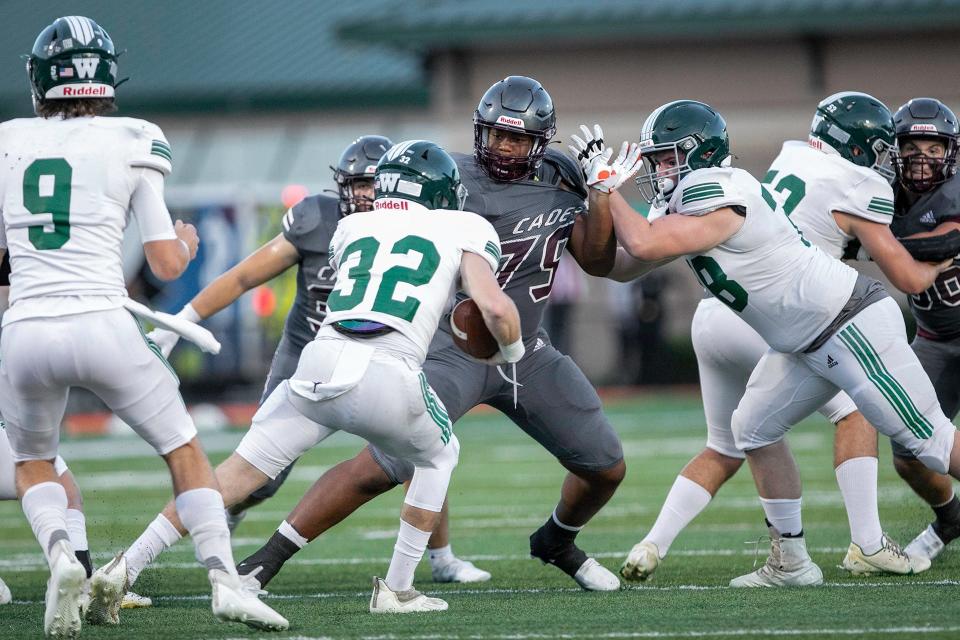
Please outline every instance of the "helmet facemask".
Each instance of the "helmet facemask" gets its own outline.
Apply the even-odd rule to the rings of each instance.
[[[477,160],[491,178],[499,182],[512,182],[525,179],[532,175],[541,165],[549,140],[554,133],[553,129],[543,132],[493,125],[483,121],[475,114],[474,119],[475,141],[475,155]],[[530,148],[525,155],[515,157],[502,155],[489,147],[490,132],[494,129],[530,137]]]
[[[342,217],[353,213],[371,211],[373,207],[373,175],[348,175],[335,169],[334,175],[337,185],[340,213]],[[358,195],[355,191],[355,185],[359,182],[364,182],[369,185],[371,195],[367,196]]]
[[[904,156],[900,147],[895,152],[892,159],[897,178],[906,189],[914,193],[925,193],[932,190],[950,179],[956,172],[957,140],[946,136],[904,136],[897,139],[900,145],[908,144],[912,139],[927,140],[936,140],[944,145],[944,155],[940,157],[933,157],[921,151]],[[915,172],[919,172],[920,178],[914,176]]]
[[[648,140],[641,142],[643,166],[635,180],[641,194],[647,202],[664,201],[668,198],[682,178],[692,170],[687,160],[687,150],[692,149],[696,144],[694,137],[690,136],[678,141],[655,144]],[[658,168],[664,164],[673,166]]]

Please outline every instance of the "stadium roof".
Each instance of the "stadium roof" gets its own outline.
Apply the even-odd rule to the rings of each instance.
[[[385,46],[338,40],[333,26],[347,18],[356,22],[383,1],[356,2],[293,0],[276,3],[253,0],[164,0],[160,2],[131,2],[127,0],[85,0],[81,3],[35,0],[2,3],[3,37],[0,41],[0,86],[6,88],[0,96],[0,119],[31,114],[29,88],[21,55],[30,52],[35,36],[58,16],[81,13],[103,25],[119,49],[128,51],[119,59],[120,77],[131,77],[117,94],[124,111],[151,112],[243,111],[291,108],[344,108],[371,105],[419,105],[427,103],[426,78],[417,54]]]
[[[682,35],[706,38],[738,36],[767,37],[793,34],[807,36],[865,32],[891,32],[922,27],[945,28],[960,26],[960,0],[591,0],[492,0],[457,2],[415,0],[395,3],[371,16],[345,18],[336,30],[342,38],[358,41],[373,39],[409,49],[465,48],[493,43],[549,41],[558,37],[575,42],[593,39],[629,38],[635,42]]]

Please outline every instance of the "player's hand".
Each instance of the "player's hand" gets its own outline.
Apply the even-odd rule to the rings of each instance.
[[[639,171],[642,162],[639,144],[624,142],[616,159],[611,163],[612,149],[607,149],[592,160],[587,172],[587,183],[589,187],[604,193],[609,193],[617,189]]]
[[[199,238],[196,229],[192,224],[184,223],[180,220],[176,220],[174,227],[175,233],[178,239],[182,241],[188,249],[190,260],[194,259],[197,253],[199,242]]]
[[[487,365],[500,365],[519,362],[525,353],[525,347],[521,338],[509,345],[499,345],[498,352],[489,358],[479,360]]]
[[[594,124],[594,130],[592,133],[586,125],[581,124],[580,127],[584,135],[584,140],[576,135],[570,135],[576,146],[572,145],[568,145],[575,159],[579,162],[585,174],[592,160],[604,152],[605,148],[602,129],[599,124]]]
[[[164,358],[168,358],[172,350],[179,340],[181,336],[173,331],[157,328],[146,334],[147,338],[155,343],[159,348]]]

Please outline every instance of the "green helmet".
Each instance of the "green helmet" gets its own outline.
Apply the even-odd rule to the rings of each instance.
[[[891,164],[891,156],[896,147],[895,130],[892,113],[881,101],[865,93],[848,91],[833,94],[819,103],[810,127],[810,144],[815,148],[828,148],[854,164],[875,170],[890,182],[894,179],[894,173]]]
[[[431,209],[462,209],[467,195],[466,188],[461,184],[460,172],[454,160],[443,148],[432,142],[421,140],[411,140],[396,144],[382,156],[377,166],[374,178],[375,198],[374,209],[395,208],[378,202],[382,198],[395,198],[412,201]]]
[[[720,114],[707,104],[691,100],[677,100],[661,106],[652,113],[643,124],[639,143],[643,154],[644,166],[636,180],[641,193],[648,202],[666,198],[685,175],[691,171],[708,167],[729,166],[731,158],[725,120]],[[658,170],[658,165],[664,162],[663,152],[672,152],[673,167]]]
[[[112,98],[117,84],[117,56],[112,40],[103,28],[89,18],[78,16],[68,16],[57,19],[40,33],[27,60],[27,69],[35,101],[65,99]]]

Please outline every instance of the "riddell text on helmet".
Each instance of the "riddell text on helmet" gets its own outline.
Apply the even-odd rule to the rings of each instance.
[[[87,87],[62,87],[62,96],[107,96],[107,86],[89,86]]]

